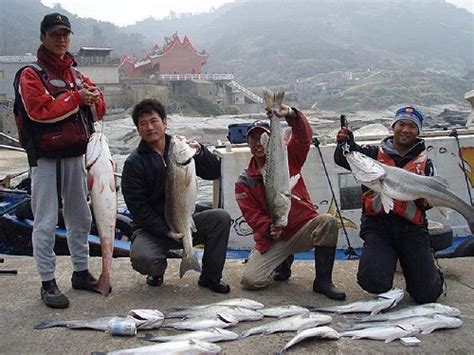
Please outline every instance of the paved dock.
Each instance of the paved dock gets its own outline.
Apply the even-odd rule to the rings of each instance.
[[[103,332],[84,330],[79,331],[60,328],[34,330],[34,326],[45,320],[78,319],[115,314],[126,314],[130,309],[153,308],[165,312],[177,307],[209,303],[237,297],[251,298],[268,306],[289,304],[306,305],[332,305],[339,304],[311,291],[314,274],[313,262],[295,262],[291,279],[286,282],[275,283],[265,290],[257,291],[247,291],[240,288],[239,281],[243,266],[240,260],[230,260],[226,263],[224,278],[232,287],[230,295],[219,295],[197,286],[198,274],[189,272],[180,280],[178,276],[179,260],[170,260],[163,286],[154,288],[147,286],[143,276],[132,270],[128,258],[113,259],[113,292],[106,298],[99,294],[73,290],[70,281],[72,271],[69,257],[57,257],[57,281],[62,291],[69,297],[71,304],[68,309],[56,310],[45,307],[39,296],[40,282],[36,272],[34,261],[31,257],[1,255],[5,260],[0,269],[18,269],[18,275],[0,275],[0,354],[89,354],[95,351],[110,351],[154,344],[140,339],[144,332],[135,337],[113,337]],[[459,308],[464,324],[460,329],[436,331],[428,335],[420,335],[421,345],[416,348],[406,348],[398,340],[388,344],[378,341],[343,338],[337,341],[325,341],[309,340],[295,346],[288,351],[297,354],[376,353],[397,354],[410,352],[436,354],[474,354],[474,277],[473,258],[439,260],[447,281],[447,296],[441,296],[438,302]],[[267,336],[253,336],[236,341],[219,343],[224,354],[275,354],[295,333],[279,333]],[[372,297],[360,289],[356,282],[357,261],[336,261],[334,282],[345,288],[348,298],[344,303],[367,299]],[[101,258],[90,258],[90,268],[96,276],[101,272]],[[265,321],[240,323],[231,330],[240,332]],[[397,273],[394,286],[404,287],[403,278]],[[407,295],[397,309],[414,303]],[[330,325],[338,329],[337,324],[344,316],[336,316]],[[176,332],[153,329],[152,334],[170,334]]]

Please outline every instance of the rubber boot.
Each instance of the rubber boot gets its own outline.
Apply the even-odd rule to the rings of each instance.
[[[335,257],[335,247],[315,247],[315,263],[316,277],[313,283],[313,291],[315,292],[324,294],[328,298],[336,300],[346,300],[346,294],[341,290],[335,287],[332,281],[332,274]]]
[[[294,255],[292,254],[279,265],[275,271],[276,271],[274,278],[275,281],[284,281],[288,280],[291,276],[291,266],[294,260]]]

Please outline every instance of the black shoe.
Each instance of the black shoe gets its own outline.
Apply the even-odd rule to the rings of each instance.
[[[217,281],[212,281],[202,278],[201,277],[198,281],[198,285],[202,287],[205,287],[217,293],[226,294],[230,292],[230,286],[225,283],[221,280]]]
[[[67,308],[69,305],[69,301],[66,296],[62,293],[57,286],[55,279],[42,283],[43,285],[40,291],[42,299],[47,306],[51,308]]]
[[[92,276],[88,270],[84,270],[84,271],[77,272],[73,272],[71,280],[72,285],[73,289],[80,290],[86,290],[96,292],[98,292],[96,288],[97,284],[97,280]]]
[[[279,265],[275,271],[276,271],[274,278],[275,281],[284,281],[288,280],[291,276],[291,266],[294,260],[294,255],[292,254]]]
[[[148,275],[146,278],[146,283],[150,286],[156,287],[162,285],[164,280],[163,276],[156,276]]]

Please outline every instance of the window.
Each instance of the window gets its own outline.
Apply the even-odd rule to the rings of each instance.
[[[2,70],[0,70],[0,79],[3,79],[4,77],[4,71]]]
[[[342,173],[338,175],[340,199],[341,210],[346,210],[357,209],[361,208],[361,203],[360,199],[361,191],[361,185],[356,182],[353,177],[352,173]]]

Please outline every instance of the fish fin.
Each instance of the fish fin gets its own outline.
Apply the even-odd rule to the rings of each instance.
[[[46,320],[39,323],[39,324],[34,327],[34,329],[45,329],[55,327],[61,327],[66,325],[60,325],[53,321]]]
[[[274,105],[278,107],[282,105],[285,94],[285,93],[282,89],[274,94]]]
[[[390,337],[389,337],[383,342],[388,343],[389,343],[393,341],[394,340],[398,339],[398,336],[392,336]]]
[[[91,191],[93,187],[94,181],[94,176],[91,174],[87,174],[87,183],[88,191]]]
[[[102,273],[100,276],[95,289],[99,292],[104,296],[108,296],[112,290],[111,284],[110,281],[110,274],[106,274]]]
[[[444,178],[440,176],[432,176],[428,177],[430,180],[434,180],[435,181],[441,185],[445,188],[449,188],[449,184],[447,180]]]
[[[421,334],[429,334],[433,332],[433,331],[437,329],[437,328],[433,326],[431,327],[426,328],[421,331]]]
[[[273,105],[273,100],[274,96],[269,90],[265,89],[263,91],[264,102],[265,108],[267,108],[271,109]]]
[[[109,183],[110,191],[115,192],[116,190],[115,179],[111,180],[109,180]]]
[[[291,137],[292,129],[291,127],[286,127],[282,132],[282,137],[284,144],[284,145],[288,145],[288,143]]]
[[[293,175],[295,176],[290,177],[289,183],[289,187],[290,191],[292,191],[294,187],[295,187],[299,180],[301,176],[300,174]]]
[[[197,272],[202,272],[199,262],[194,254],[190,254],[192,255],[187,255],[183,257],[180,266],[180,272],[179,274],[181,279],[183,277],[185,273],[189,270],[194,270]]]
[[[233,316],[229,314],[223,313],[217,313],[217,317],[223,321],[228,323],[231,324],[237,324],[238,322],[238,320]]]
[[[268,133],[264,132],[260,137],[260,142],[264,149],[266,155],[268,152],[268,147],[269,137]]]
[[[392,210],[394,206],[394,202],[393,199],[384,194],[380,194],[381,201],[385,212],[387,214]]]
[[[193,219],[192,218],[191,216],[191,224],[190,224],[192,232],[197,232],[197,228]]]

